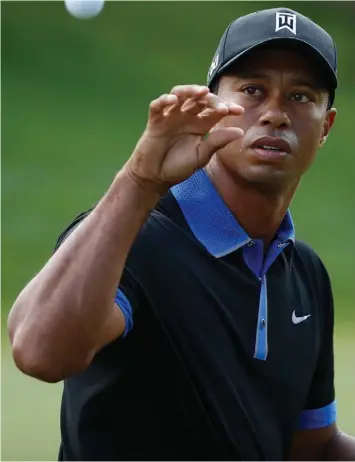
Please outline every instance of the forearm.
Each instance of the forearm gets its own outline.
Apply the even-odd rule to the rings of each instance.
[[[355,437],[351,436],[339,431],[335,437],[331,441],[328,445],[327,445],[323,460],[336,461],[355,461]]]
[[[57,369],[53,379],[83,370],[98,350],[123,332],[124,319],[121,311],[114,309],[114,295],[122,273],[128,253],[140,228],[159,199],[171,186],[185,180],[197,170],[205,166],[215,152],[243,135],[244,131],[236,127],[223,127],[215,130],[204,140],[205,135],[221,120],[228,115],[240,116],[245,109],[235,104],[227,105],[205,87],[195,85],[175,86],[170,93],[162,95],[150,103],[147,125],[124,169],[117,176],[108,192],[91,213],[65,241],[41,271],[27,286],[17,298],[8,319],[8,328],[12,344],[15,362],[21,370],[20,363],[33,364],[41,362]],[[188,101],[194,101],[187,112],[184,105]],[[65,372],[57,370],[66,362]],[[104,336],[106,325],[109,335]],[[191,111],[197,109],[195,118]],[[199,113],[204,113],[204,117],[197,117]]]
[[[159,198],[159,194],[143,190],[124,172],[119,172],[107,193],[87,218],[71,234],[34,279],[25,287],[16,300],[9,316],[8,327],[14,354],[25,355],[28,361],[50,361],[59,363],[65,361],[81,362],[92,353],[96,343],[96,337],[104,325],[113,306],[114,295],[121,277],[128,253],[139,230]],[[77,366],[73,364],[68,367],[74,371]]]

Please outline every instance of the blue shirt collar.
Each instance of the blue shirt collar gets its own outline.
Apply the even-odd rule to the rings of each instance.
[[[189,178],[181,183],[172,187],[171,191],[179,205],[186,220],[191,230],[195,236],[214,257],[221,257],[230,253],[245,245],[252,240],[245,231],[239,224],[217,191],[204,170],[202,168]],[[283,243],[295,241],[295,233],[293,221],[290,213],[288,210],[277,232],[277,238]]]

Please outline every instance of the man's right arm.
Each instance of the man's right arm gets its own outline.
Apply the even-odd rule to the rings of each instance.
[[[66,239],[38,274],[20,293],[11,310],[8,320],[8,327],[15,363],[26,374],[48,382],[56,382],[82,371],[89,365],[97,352],[104,346],[122,335],[126,326],[123,312],[113,303],[129,251],[142,225],[160,198],[172,185],[182,181],[206,164],[214,153],[243,134],[239,128],[215,128],[206,139],[206,134],[224,117],[231,114],[241,114],[244,110],[239,106],[224,103],[206,87],[187,85],[174,87],[168,95],[163,95],[155,100],[150,105],[147,125],[131,157],[116,177],[108,191],[94,209]]]
[[[129,250],[139,230],[160,197],[157,192],[142,189],[123,169],[116,177],[108,192],[94,209],[67,238],[43,268],[19,295],[11,311],[8,321],[8,328],[12,345],[14,359],[18,367],[25,373],[45,381],[54,382],[84,370],[90,363],[94,355],[105,345],[121,336],[125,327],[125,320],[122,312],[113,302]]]

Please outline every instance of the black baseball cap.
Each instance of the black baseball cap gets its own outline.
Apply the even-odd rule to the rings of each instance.
[[[307,49],[322,67],[322,74],[325,79],[330,91],[330,105],[334,103],[335,91],[338,85],[337,72],[337,52],[335,43],[331,36],[321,27],[307,17],[293,10],[286,8],[273,8],[252,13],[236,19],[228,26],[223,35],[214,56],[208,72],[207,81],[208,88],[212,89],[218,77],[232,64],[247,53],[256,48],[280,40],[290,41]]]

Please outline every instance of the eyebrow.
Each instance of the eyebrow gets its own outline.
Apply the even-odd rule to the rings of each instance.
[[[310,80],[300,79],[302,78],[297,78],[293,80],[294,85],[302,86],[306,86],[316,90],[320,90],[321,89],[321,85],[318,85],[314,82]]]
[[[257,80],[266,79],[269,77],[266,73],[249,71],[247,69],[243,70],[241,69],[235,72],[237,78],[246,79],[255,79]],[[315,90],[321,90],[322,85],[317,85],[314,81],[305,79],[306,78],[296,78],[292,80],[292,84],[294,85],[301,86],[305,86],[311,88]]]

